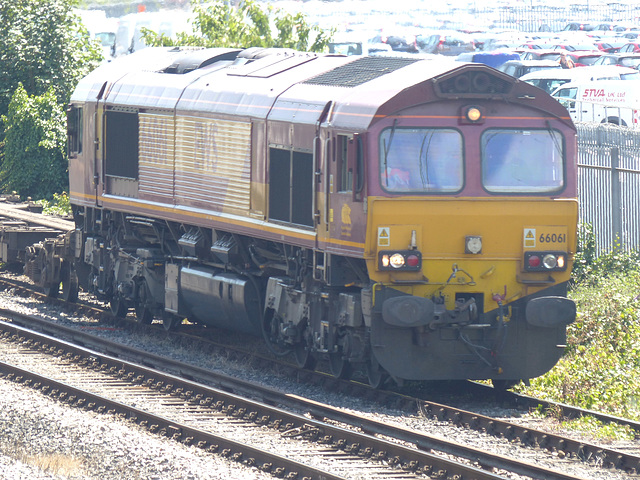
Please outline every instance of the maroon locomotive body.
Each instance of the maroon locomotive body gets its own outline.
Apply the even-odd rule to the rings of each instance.
[[[73,299],[79,286],[109,300],[114,314],[124,316],[131,307],[142,324],[159,318],[169,330],[185,320],[262,336],[276,354],[293,352],[300,366],[311,367],[319,357],[328,357],[334,375],[346,378],[354,367],[364,369],[374,387],[391,377],[398,381],[467,378],[491,379],[504,385],[545,373],[561,357],[567,324],[575,318],[575,305],[565,297],[576,240],[576,131],[565,109],[544,92],[483,65],[457,63],[443,58],[349,57],[264,49],[221,49],[195,50],[155,48],[144,50],[102,66],[79,83],[69,108],[70,194],[77,228],[62,241],[32,254],[33,272],[48,271],[35,279],[50,291]]]

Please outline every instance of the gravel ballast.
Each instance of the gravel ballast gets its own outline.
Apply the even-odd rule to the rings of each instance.
[[[140,427],[117,418],[71,408],[26,387],[0,380],[0,479],[111,479],[196,480],[219,479],[274,479],[258,470],[230,462],[219,456],[148,433]],[[316,401],[332,404],[357,414],[399,424],[405,427],[508,456],[515,456],[524,461],[545,466],[589,480],[616,480],[636,478],[615,470],[602,470],[543,451],[523,448],[506,440],[488,436],[416,415],[407,415],[402,412],[373,405],[365,400],[342,394],[332,393],[266,372],[248,368],[236,362],[206,354],[195,349],[176,348],[171,339],[148,335],[133,335],[122,330],[110,331],[95,327],[95,334],[108,335],[110,339],[207,368],[284,390],[291,394],[309,397]],[[55,318],[67,325],[79,325],[79,321],[35,300],[17,297],[5,292],[0,294],[0,307],[11,308],[18,306],[25,312]],[[527,422],[527,414],[491,407],[492,412],[480,412],[489,415],[508,417],[515,415],[520,423]],[[531,428],[543,429],[540,419],[530,419],[537,424]],[[638,449],[634,441],[628,448]],[[86,319],[81,324],[87,327]],[[512,475],[512,479],[523,478]]]

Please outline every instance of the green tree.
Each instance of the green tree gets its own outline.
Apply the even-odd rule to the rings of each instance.
[[[23,85],[29,95],[41,95],[53,87],[59,102],[65,105],[78,81],[100,62],[101,53],[96,43],[90,41],[88,33],[72,10],[75,0],[0,0],[0,79],[0,114],[5,114],[10,99],[19,83]]]
[[[1,185],[32,196],[43,195],[50,197],[53,192],[60,192],[66,187],[59,180],[59,172],[66,170],[66,158],[59,155],[66,150],[66,135],[59,135],[59,128],[66,129],[66,119],[60,115],[78,81],[98,64],[103,57],[97,43],[90,40],[88,33],[72,10],[77,0],[0,0],[0,117],[0,159]],[[36,153],[41,156],[33,159],[26,154]],[[9,103],[13,101],[12,112],[8,113]],[[15,124],[26,119],[27,125]],[[52,102],[58,107],[55,114]],[[52,182],[45,188],[46,181]],[[55,125],[53,119],[61,123]]]
[[[5,191],[15,191],[22,197],[30,196],[38,199],[51,197],[54,192],[61,192],[67,188],[66,133],[66,120],[64,111],[55,95],[55,90],[52,86],[45,94],[38,96],[29,96],[23,86],[19,85],[10,101],[7,115],[2,116],[2,121],[6,126],[4,155],[0,168],[0,187]]]
[[[300,13],[292,14],[269,6],[265,7],[251,0],[243,0],[236,6],[220,1],[195,5],[193,9],[194,16],[192,23],[194,34],[180,33],[175,40],[143,28],[143,39],[148,46],[189,46],[238,48],[257,47],[275,47],[290,48],[295,50],[320,52],[325,50],[333,33],[308,24],[304,15]]]

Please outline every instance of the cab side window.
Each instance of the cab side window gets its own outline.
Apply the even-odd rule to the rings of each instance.
[[[348,136],[342,135],[338,135],[336,145],[336,158],[338,163],[339,181],[338,191],[343,192],[352,192],[353,188],[353,172],[348,161],[348,145],[350,140]]]
[[[67,151],[69,158],[77,157],[82,151],[83,143],[82,145],[83,135],[83,109],[80,107],[71,106],[67,112],[67,132],[68,138]]]

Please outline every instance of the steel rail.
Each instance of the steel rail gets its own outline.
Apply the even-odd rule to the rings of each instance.
[[[223,452],[224,456],[249,466],[256,466],[266,473],[272,473],[282,476],[291,475],[286,478],[296,478],[300,475],[308,480],[345,480],[345,478],[312,467],[273,453],[246,445],[228,438],[194,428],[107,398],[72,386],[4,362],[0,361],[0,372],[9,380],[27,385],[73,406],[102,413],[107,413],[147,427],[150,431],[169,436],[188,445],[196,445],[213,453]]]
[[[246,417],[256,419],[260,424],[264,424],[263,419],[281,425],[290,425],[283,435],[291,437],[317,438],[319,443],[335,447],[348,453],[364,458],[372,458],[392,466],[399,466],[408,473],[446,475],[461,479],[488,480],[500,480],[505,478],[479,468],[454,461],[423,451],[378,438],[370,434],[350,430],[286,411],[268,404],[248,399],[221,389],[217,389],[144,366],[131,363],[121,358],[111,356],[0,321],[0,326],[5,332],[2,336],[6,338],[13,338],[29,348],[37,348],[59,356],[75,357],[74,362],[82,362],[81,358],[87,359],[101,371],[114,372],[121,378],[149,388],[160,389],[165,393],[172,392],[188,400],[195,399],[239,419]]]
[[[419,450],[435,450],[458,456],[479,463],[484,467],[498,468],[540,479],[552,478],[562,480],[575,480],[577,477],[514,459],[494,454],[454,442],[445,440],[344,412],[334,407],[225,375],[146,352],[142,352],[71,328],[47,324],[51,330],[60,329],[65,337],[71,337],[74,341],[98,350],[108,351],[110,355],[115,355],[120,363],[125,358],[165,371],[169,371],[206,385],[214,385],[225,392],[240,393],[257,398],[270,405],[285,405],[305,411],[315,418],[324,421],[330,420],[356,426],[368,435],[383,435],[414,444]],[[0,321],[0,328],[14,335],[23,335],[25,331],[15,325]],[[80,354],[84,349],[77,349],[72,345],[68,346],[74,354]],[[154,375],[155,370],[149,370],[145,375]],[[349,442],[356,443],[359,439],[349,438]],[[170,380],[175,386],[179,379]],[[100,361],[104,361],[107,357],[100,357]],[[6,316],[8,312],[0,310]],[[191,387],[181,387],[187,390]],[[236,400],[229,400],[236,404]],[[43,322],[36,318],[38,323]]]

